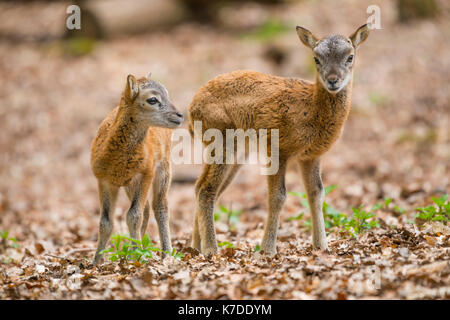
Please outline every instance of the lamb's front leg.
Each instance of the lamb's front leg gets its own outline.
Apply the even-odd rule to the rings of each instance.
[[[113,216],[118,192],[118,188],[107,183],[103,181],[98,182],[101,215],[99,227],[98,243],[97,248],[93,262],[94,266],[102,260],[102,256],[101,251],[104,250],[113,230]]]
[[[163,161],[156,169],[155,177],[153,181],[153,193],[152,206],[158,226],[159,232],[160,241],[162,250],[171,253],[172,251],[169,223],[168,200],[168,192],[171,180],[171,172],[170,163]],[[163,252],[163,258],[165,255]]]
[[[299,161],[309,204],[312,217],[312,230],[313,248],[316,249],[328,250],[328,248],[325,230],[323,213],[322,209],[324,198],[324,191],[321,178],[320,169],[320,159],[313,159],[315,160]]]

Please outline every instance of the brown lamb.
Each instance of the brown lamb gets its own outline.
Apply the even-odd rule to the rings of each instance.
[[[354,57],[356,48],[368,37],[369,29],[367,25],[362,25],[349,38],[339,35],[333,35],[318,39],[309,31],[301,27],[297,27],[297,34],[302,42],[313,51],[317,72],[315,84],[299,79],[284,78],[251,71],[237,71],[221,75],[211,80],[197,92],[189,107],[191,134],[193,131],[194,121],[201,121],[203,131],[213,128],[220,129],[225,136],[225,129],[270,129],[279,129],[279,170],[275,175],[268,175],[268,216],[262,241],[261,250],[267,255],[274,255],[276,251],[276,240],[280,212],[286,196],[284,179],[287,160],[295,157],[302,170],[302,175],[312,215],[312,242],[314,248],[328,250],[322,210],[324,193],[320,173],[320,157],[329,149],[339,136],[350,110]],[[213,254],[217,252],[217,246],[213,215],[215,201],[226,188],[239,170],[240,164],[213,163],[205,165],[202,173],[196,183],[196,207],[192,240],[192,245],[204,254]]]
[[[113,213],[119,188],[123,186],[131,202],[126,219],[131,238],[139,239],[143,236],[146,230],[150,212],[150,207],[147,198],[151,184],[153,192],[152,207],[157,221],[162,250],[170,252],[172,250],[170,237],[167,195],[171,179],[171,171],[170,158],[172,128],[178,127],[183,120],[182,114],[177,111],[169,99],[167,91],[164,86],[148,77],[137,80],[133,75],[129,75],[119,105],[102,122],[91,147],[91,164],[93,172],[98,181],[101,215],[99,229],[98,247],[94,259],[94,264],[98,263],[103,255],[99,252],[104,250],[113,230]]]

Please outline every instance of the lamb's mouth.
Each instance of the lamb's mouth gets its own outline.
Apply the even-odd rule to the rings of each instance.
[[[181,121],[169,119],[169,123],[170,122],[174,124],[179,125],[181,124]]]
[[[336,87],[333,86],[333,87],[328,86],[327,88],[330,93],[337,93],[341,88],[340,86]]]

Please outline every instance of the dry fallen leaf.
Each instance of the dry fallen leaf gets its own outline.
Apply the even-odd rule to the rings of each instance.
[[[34,245],[35,249],[38,255],[39,254],[40,254],[44,252],[45,250],[42,244],[38,242],[37,241]]]

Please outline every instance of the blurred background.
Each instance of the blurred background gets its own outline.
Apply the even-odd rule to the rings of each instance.
[[[382,29],[373,31],[357,53],[355,71],[352,110],[340,140],[323,158],[323,178],[325,186],[336,184],[340,186],[328,200],[341,210],[348,211],[350,206],[369,205],[388,196],[407,209],[427,203],[430,196],[450,192],[450,3],[445,0],[313,0],[219,1],[197,0],[93,0],[88,1],[0,1],[0,230],[10,230],[21,241],[41,240],[49,248],[83,245],[94,247],[97,236],[99,213],[96,181],[90,170],[90,144],[102,119],[118,104],[128,74],[143,76],[149,72],[166,86],[175,105],[186,115],[187,106],[197,90],[215,75],[239,69],[250,69],[277,75],[315,80],[315,69],[311,52],[298,41],[294,26],[301,25],[320,37],[333,33],[349,35],[368,19],[367,6],[379,5]],[[243,212],[237,234],[244,237],[260,239],[266,214],[264,176],[260,176],[257,168],[246,167],[224,195],[221,202]],[[193,185],[201,167],[174,165],[174,178],[170,192],[171,224],[174,239],[189,239],[194,207]],[[67,6],[77,4],[81,9],[81,30],[66,30]],[[116,213],[116,231],[126,232],[125,213],[129,205],[122,193]],[[303,191],[303,186],[296,168],[293,164],[287,176],[287,191]],[[298,199],[288,198],[281,221],[299,211]],[[158,241],[156,223],[151,218],[149,230],[152,239]]]

